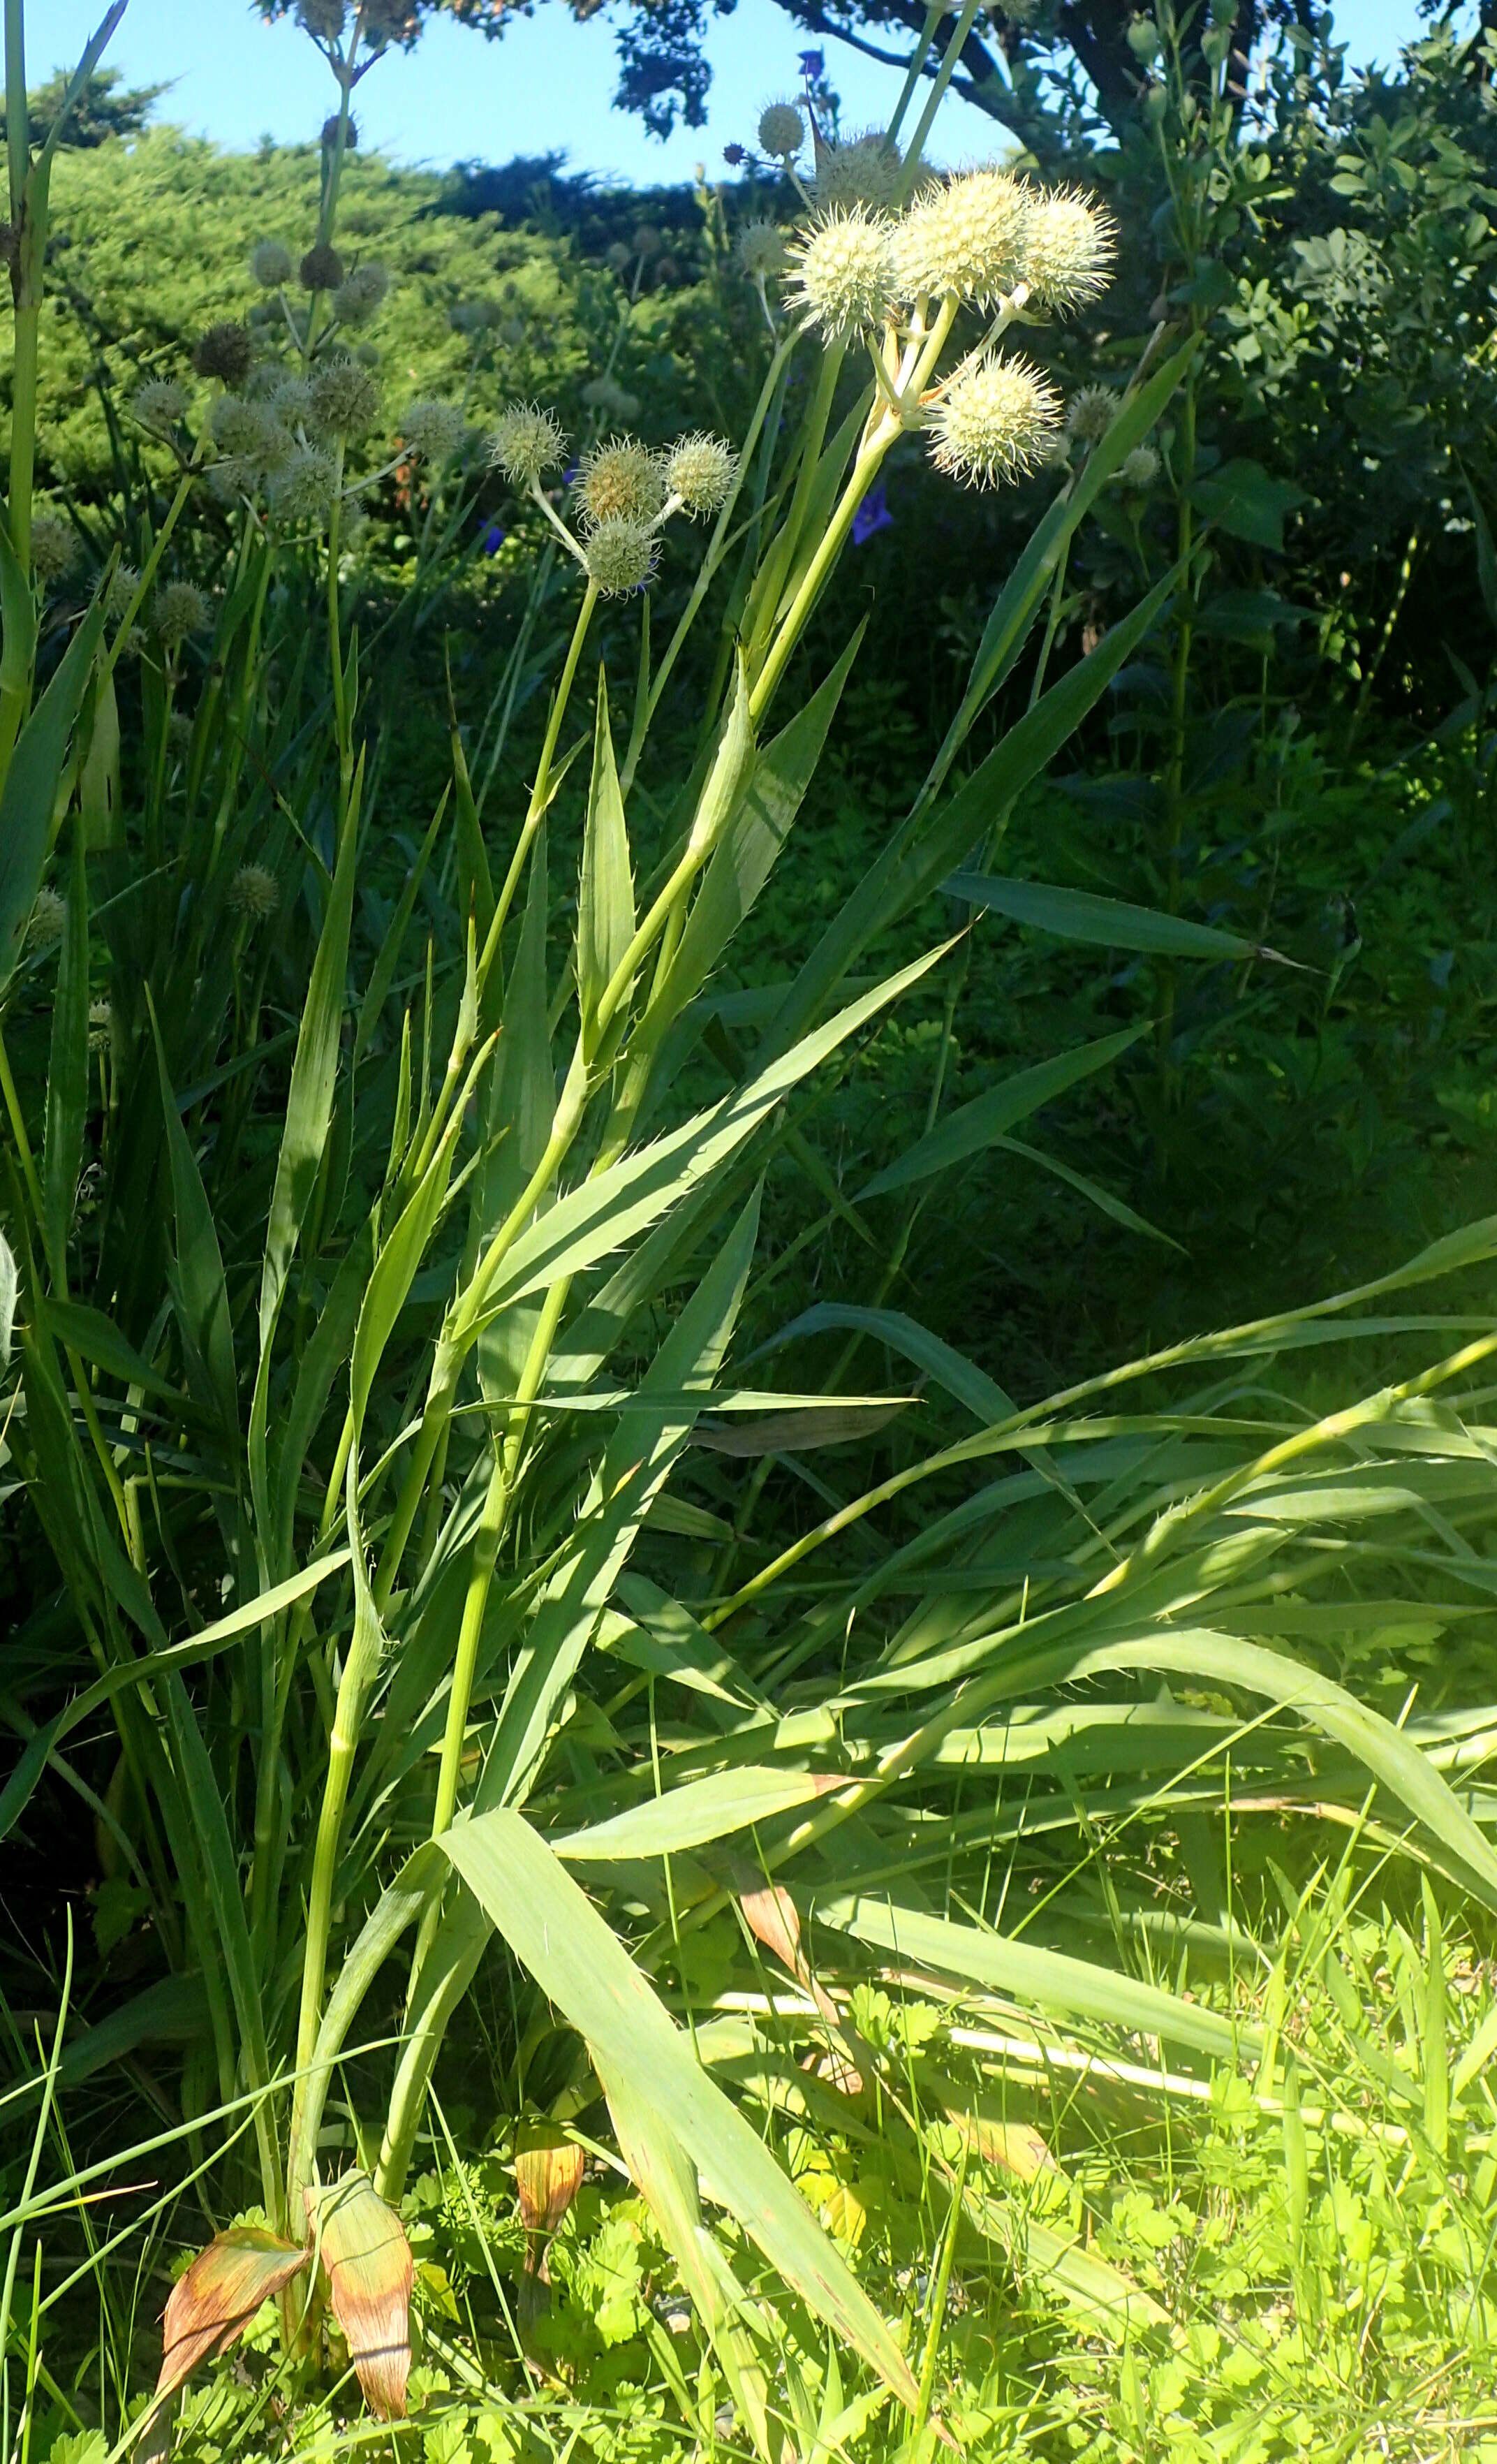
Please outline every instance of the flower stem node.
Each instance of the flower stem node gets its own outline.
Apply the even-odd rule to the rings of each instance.
[[[893,295],[890,225],[884,216],[860,204],[832,209],[809,228],[792,252],[791,297],[806,322],[829,340],[844,340],[881,324],[892,306]]]
[[[975,363],[957,379],[936,408],[933,421],[933,458],[939,469],[967,486],[991,487],[1019,477],[1044,460],[1062,429],[1061,398],[1035,367],[1021,358],[989,357]]]
[[[725,441],[704,431],[682,437],[666,457],[665,485],[670,495],[678,499],[684,511],[693,518],[715,515],[727,500],[737,475],[737,457]]]
[[[535,403],[515,403],[503,411],[490,440],[490,461],[516,486],[526,490],[538,484],[543,474],[561,466],[566,441],[565,434],[553,411]]]
[[[616,516],[601,521],[584,541],[585,565],[588,576],[603,597],[626,596],[647,585],[655,572],[659,547],[655,534],[642,522]]]

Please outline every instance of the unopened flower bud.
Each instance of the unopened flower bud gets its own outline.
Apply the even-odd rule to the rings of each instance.
[[[626,595],[646,585],[654,573],[658,550],[655,535],[640,522],[615,517],[600,523],[585,541],[586,569],[591,580],[605,598]]]
[[[1124,489],[1144,494],[1153,487],[1159,475],[1160,458],[1156,450],[1148,444],[1141,444],[1131,451],[1121,463],[1115,475],[1117,484]]]
[[[235,913],[252,922],[267,919],[276,912],[280,902],[279,885],[274,873],[262,865],[252,863],[241,866],[234,874],[229,888],[229,904]]]
[[[1157,26],[1152,18],[1139,14],[1133,17],[1128,27],[1126,37],[1132,55],[1144,68],[1150,68],[1161,55],[1162,42]]]
[[[616,519],[647,524],[660,510],[665,498],[665,483],[658,457],[636,438],[617,435],[596,449],[583,461],[576,488],[585,520],[594,526]]]
[[[648,258],[658,253],[664,246],[664,240],[658,229],[647,222],[643,222],[636,226],[631,235],[633,252],[639,257]]]
[[[993,357],[979,362],[957,380],[938,405],[933,423],[933,458],[939,469],[964,483],[987,488],[1019,476],[1042,460],[1061,426],[1061,399],[1036,369],[1023,359]]]
[[[763,280],[778,277],[785,272],[789,261],[783,232],[778,225],[766,219],[757,218],[744,224],[738,231],[735,245],[738,263],[743,273],[751,278]]]
[[[227,320],[215,324],[205,331],[194,345],[192,356],[194,368],[200,376],[220,381],[228,386],[235,386],[243,383],[253,363],[253,346],[248,326],[236,320]]]
[[[191,402],[186,387],[176,380],[148,380],[139,387],[132,398],[131,407],[137,421],[156,436],[168,437],[187,416]]]
[[[26,937],[28,947],[44,948],[55,944],[61,937],[66,922],[66,900],[51,886],[43,886],[37,892],[31,913]]]
[[[31,533],[31,556],[33,567],[38,581],[44,583],[59,580],[77,561],[78,542],[71,524],[60,517],[38,509],[33,514]]]
[[[606,266],[616,274],[622,274],[627,271],[633,261],[632,253],[627,244],[617,240],[605,250],[604,260]]]
[[[816,140],[813,188],[819,208],[864,206],[878,208],[892,206],[903,176],[903,162],[898,148],[882,129],[868,129],[835,145]]]
[[[421,400],[408,405],[396,421],[397,430],[409,453],[440,466],[454,458],[462,449],[468,430],[463,411],[458,406],[438,400]]]
[[[1076,191],[1056,191],[1045,196],[1033,210],[1024,232],[1023,272],[1035,301],[1061,314],[1091,300],[1107,287],[1115,252],[1115,229],[1109,217]]]
[[[669,494],[679,498],[683,508],[693,518],[716,514],[727,500],[737,473],[737,456],[725,441],[703,431],[682,438],[671,451],[665,464],[665,482]]]
[[[1036,193],[1027,184],[1002,170],[984,169],[961,176],[935,188],[895,225],[890,248],[895,287],[904,301],[949,295],[986,307],[1015,287],[1023,270],[1023,252]]]
[[[537,484],[543,473],[561,466],[565,446],[565,435],[553,412],[536,404],[517,403],[506,407],[491,437],[490,459],[516,485],[526,490]]]
[[[140,581],[140,574],[134,566],[122,561],[116,566],[104,594],[104,605],[107,618],[115,624],[123,620],[134,599]]]
[[[334,310],[343,323],[358,325],[365,323],[378,312],[388,293],[390,278],[388,270],[381,260],[371,259],[353,269],[334,294]]]
[[[152,609],[152,627],[166,652],[174,652],[191,634],[204,630],[210,623],[210,609],[203,592],[189,582],[172,582],[157,589]]]
[[[309,425],[323,436],[359,437],[368,432],[378,417],[380,401],[379,384],[372,372],[354,357],[339,354],[317,366],[310,381],[311,400]]]
[[[845,339],[881,323],[892,301],[889,222],[860,204],[846,209],[836,209],[816,222],[791,251],[793,300],[808,323],[829,339]]]
[[[638,398],[610,376],[605,375],[588,382],[581,390],[581,398],[585,407],[627,421],[637,415],[640,407]]]
[[[319,446],[297,447],[270,483],[270,509],[281,520],[288,523],[307,520],[323,526],[328,518],[337,486],[337,469],[333,456]]]
[[[1108,431],[1118,408],[1118,396],[1105,385],[1093,385],[1080,388],[1068,404],[1066,423],[1068,433],[1080,443],[1087,445],[1096,444]]]
[[[344,280],[345,271],[342,258],[336,248],[329,244],[320,243],[308,250],[300,261],[298,277],[302,287],[312,293],[336,291]]]
[[[760,116],[758,134],[760,144],[765,154],[787,164],[799,155],[805,142],[806,124],[801,108],[792,101],[776,101],[767,106]]]
[[[294,269],[294,260],[290,250],[278,240],[267,238],[257,242],[252,251],[250,264],[253,278],[262,289],[273,290],[281,287],[292,279]]]

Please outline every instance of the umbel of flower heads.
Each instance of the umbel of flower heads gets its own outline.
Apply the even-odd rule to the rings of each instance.
[[[867,438],[884,451],[901,431],[925,431],[937,467],[963,484],[984,487],[1010,480],[1054,455],[1062,435],[1065,407],[1052,385],[1031,361],[1002,346],[1011,327],[1076,310],[1107,286],[1115,242],[1107,214],[1076,190],[1049,190],[998,167],[983,167],[939,181],[922,173],[913,201],[902,209],[864,192],[842,202],[837,180],[817,179],[812,210],[789,242],[788,298],[801,325],[828,344],[866,343],[878,390]],[[938,369],[959,314],[974,309],[987,320],[984,333],[947,374]],[[764,241],[756,239],[755,255],[767,256]]]
[[[727,501],[737,477],[737,458],[725,441],[703,432],[684,436],[662,451],[628,434],[616,434],[589,451],[579,468],[570,498],[575,529],[557,513],[541,482],[562,466],[567,439],[553,412],[538,404],[516,403],[507,407],[491,439],[490,459],[512,483],[536,503],[600,597],[620,597],[645,586],[655,574],[662,530],[675,515],[696,519],[716,514]]]

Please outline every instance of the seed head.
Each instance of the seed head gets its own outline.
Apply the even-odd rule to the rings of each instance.
[[[1080,388],[1071,400],[1067,414],[1068,432],[1080,443],[1089,446],[1099,442],[1109,429],[1118,407],[1118,396],[1106,385],[1092,385]]]
[[[310,382],[311,398],[308,425],[324,436],[361,437],[372,428],[379,414],[380,395],[378,383],[373,373],[357,359],[340,354],[319,365]]]
[[[604,597],[626,596],[647,584],[654,573],[658,551],[656,537],[643,523],[616,516],[600,522],[585,540],[586,571]]]
[[[311,293],[337,291],[346,277],[343,261],[338,250],[330,244],[318,244],[308,251],[299,261],[298,277],[302,287]]]
[[[560,467],[565,449],[565,435],[553,411],[535,403],[517,403],[507,407],[491,437],[490,459],[515,486],[528,490],[548,471]]]
[[[160,379],[147,381],[137,389],[132,399],[132,410],[137,421],[153,434],[166,439],[185,419],[190,407],[190,398],[186,387],[176,380]]]
[[[187,582],[174,582],[163,585],[156,593],[152,609],[152,627],[164,649],[169,653],[174,652],[187,637],[206,628],[211,620],[208,600],[197,586]]]
[[[892,301],[892,280],[890,257],[891,226],[883,216],[857,203],[846,209],[836,208],[818,219],[792,249],[792,298],[808,323],[828,339],[844,339],[881,323]]]
[[[805,142],[806,128],[802,109],[793,101],[776,101],[767,106],[760,116],[758,134],[760,146],[766,155],[787,164],[799,155]]]
[[[584,407],[626,421],[637,415],[640,407],[638,398],[609,376],[604,375],[583,385],[580,394]]]
[[[255,243],[251,253],[250,268],[253,278],[263,290],[275,290],[290,281],[294,271],[294,260],[290,250],[279,240],[265,238]]]
[[[310,521],[321,526],[327,522],[337,486],[337,470],[333,456],[319,446],[297,446],[270,482],[270,510],[283,522]]]
[[[469,429],[460,407],[437,400],[421,400],[408,405],[396,421],[396,429],[408,452],[441,467],[461,452]]]
[[[31,537],[32,562],[37,580],[45,584],[60,578],[76,562],[78,542],[71,524],[57,515],[38,509],[33,516]]]
[[[26,935],[28,945],[36,948],[50,947],[60,939],[66,921],[66,900],[51,886],[43,886],[37,892],[31,913]]]
[[[252,863],[240,867],[233,875],[228,893],[230,906],[238,913],[252,922],[267,919],[276,912],[280,901],[279,885],[274,873],[262,865]]]
[[[930,191],[894,228],[890,247],[895,286],[902,300],[953,294],[959,299],[986,307],[1013,289],[1020,276],[1023,247],[1035,191],[1006,172],[985,169],[966,174]]]
[[[636,438],[617,435],[593,451],[584,461],[576,486],[585,522],[593,526],[615,520],[648,524],[659,512],[665,500],[666,485],[658,457]]]
[[[740,270],[751,278],[766,279],[780,276],[785,272],[788,262],[784,234],[779,226],[768,219],[758,218],[741,225],[737,236],[736,251]]]
[[[122,561],[115,567],[104,596],[105,613],[109,620],[116,623],[122,621],[133,600],[140,582],[140,574],[134,566]]]
[[[874,128],[859,133],[833,146],[817,138],[812,187],[819,208],[865,206],[884,209],[893,204],[903,172],[903,161],[896,143],[892,143],[884,131]]]
[[[953,385],[935,413],[933,454],[936,467],[968,486],[993,486],[1019,476],[1042,460],[1061,427],[1061,402],[1057,393],[1032,365],[1022,359],[991,357],[976,363]]]
[[[247,325],[234,320],[227,320],[215,324],[205,331],[194,345],[192,356],[194,369],[204,378],[219,380],[230,387],[240,385],[249,374],[253,355],[253,340]]]
[[[704,431],[682,437],[671,451],[665,464],[665,480],[668,493],[680,498],[684,510],[693,518],[716,514],[728,498],[737,473],[737,459],[727,442]]]
[[[297,22],[311,34],[325,41],[336,41],[341,36],[345,22],[344,0],[298,0],[297,11]]]
[[[1150,490],[1158,478],[1161,460],[1156,450],[1148,444],[1141,444],[1131,451],[1121,463],[1115,475],[1117,484],[1124,489],[1142,494]]]
[[[1036,203],[1025,229],[1023,272],[1035,300],[1057,313],[1066,313],[1096,297],[1108,286],[1116,245],[1115,226],[1108,215],[1077,191],[1053,191]]]
[[[371,259],[353,269],[334,294],[335,311],[343,323],[357,325],[366,323],[379,311],[389,290],[390,278],[387,267],[380,260]]]

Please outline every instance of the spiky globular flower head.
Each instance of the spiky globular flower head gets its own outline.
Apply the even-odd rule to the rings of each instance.
[[[605,251],[604,263],[616,274],[624,274],[633,262],[633,253],[626,242],[616,240]]]
[[[297,20],[308,33],[324,41],[336,41],[341,37],[344,27],[346,11],[343,0],[297,0]]]
[[[312,416],[313,401],[310,381],[298,376],[289,376],[281,379],[274,387],[269,398],[271,407],[277,419],[291,429],[305,423]]]
[[[52,946],[60,939],[66,922],[66,900],[51,886],[43,886],[37,892],[31,913],[26,937],[29,945],[37,948]]]
[[[156,592],[152,609],[152,627],[165,649],[171,654],[192,634],[204,630],[210,621],[210,610],[205,595],[194,583],[179,581],[164,584]]]
[[[1115,227],[1109,215],[1077,191],[1058,190],[1042,197],[1033,208],[1025,231],[1023,273],[1034,300],[1059,314],[1073,310],[1099,296],[1109,283],[1116,244]]]
[[[1014,288],[1022,274],[1024,238],[1036,193],[1028,184],[1003,171],[988,168],[961,175],[931,189],[895,226],[890,245],[894,282],[902,300],[954,294],[959,300],[988,307]]]
[[[641,258],[647,258],[658,254],[665,245],[662,233],[655,226],[648,222],[642,222],[635,227],[631,236],[631,243],[634,253]]]
[[[767,155],[787,164],[799,155],[805,142],[806,124],[802,109],[793,101],[778,100],[766,106],[760,119],[758,134],[760,147]]]
[[[1111,387],[1104,385],[1090,385],[1079,389],[1068,406],[1067,430],[1079,443],[1090,446],[1099,442],[1108,431],[1118,408],[1118,397]]]
[[[354,268],[335,293],[333,304],[337,315],[344,323],[358,325],[367,322],[378,311],[387,295],[390,283],[389,270],[381,260],[371,259]]]
[[[104,595],[105,613],[109,620],[116,623],[122,621],[129,609],[140,583],[140,572],[132,565],[122,561],[115,567]]]
[[[609,375],[605,374],[588,382],[581,389],[581,399],[587,408],[626,421],[637,415],[640,407],[638,398]]]
[[[367,433],[378,418],[380,396],[378,382],[371,370],[357,359],[340,354],[327,360],[317,368],[310,381],[309,425],[324,436],[357,437]]]
[[[1159,476],[1160,457],[1156,448],[1145,443],[1136,447],[1124,458],[1115,474],[1116,482],[1123,489],[1141,494],[1151,490]]]
[[[31,554],[33,568],[38,580],[44,583],[58,580],[76,562],[78,543],[73,528],[63,517],[44,510],[38,510],[33,514],[31,535]]]
[[[1061,398],[1034,366],[1023,359],[993,356],[978,362],[956,381],[939,404],[933,420],[933,458],[938,468],[964,484],[990,487],[1019,476],[1044,459],[1062,426]]]
[[[411,403],[401,413],[395,425],[407,451],[440,467],[459,454],[469,431],[461,407],[431,398]]]
[[[279,885],[275,874],[267,868],[255,862],[240,866],[234,874],[229,888],[229,903],[234,912],[253,922],[267,919],[276,912],[280,902]]]
[[[200,376],[220,381],[230,387],[239,385],[249,374],[253,356],[253,339],[247,326],[238,320],[223,320],[209,327],[198,338],[192,352],[193,366]]]
[[[186,387],[176,380],[157,379],[144,382],[133,394],[131,407],[136,420],[152,433],[164,438],[169,437],[185,419],[190,407],[190,397]]]
[[[477,336],[494,328],[499,322],[502,311],[496,301],[479,298],[456,301],[449,310],[449,322],[452,330]]]
[[[696,432],[680,439],[671,451],[665,463],[665,484],[670,495],[679,498],[683,508],[693,518],[716,514],[727,500],[737,474],[737,457],[726,441],[706,432]]]
[[[319,243],[305,253],[298,267],[298,278],[302,287],[311,293],[335,292],[345,280],[345,269],[342,258],[338,250],[330,244]]]
[[[209,420],[214,442],[226,458],[267,473],[283,462],[292,446],[289,432],[269,403],[228,392],[213,402]]]
[[[515,486],[528,490],[547,472],[561,467],[565,449],[565,434],[553,412],[534,402],[511,404],[503,412],[491,437],[490,459]]]
[[[321,525],[327,521],[337,489],[337,467],[333,455],[318,446],[297,446],[270,483],[270,509],[283,522],[312,521]]]
[[[281,241],[263,237],[253,248],[250,259],[251,275],[256,284],[267,291],[276,289],[291,281],[294,271],[294,259],[291,252]]]
[[[735,245],[740,270],[752,279],[762,280],[778,277],[785,273],[788,263],[785,236],[781,227],[766,218],[756,218],[739,227]]]
[[[791,250],[792,302],[802,311],[805,321],[830,339],[845,339],[881,323],[892,301],[892,280],[890,253],[891,227],[885,217],[862,205],[834,209],[817,220]]]
[[[90,1001],[88,1011],[88,1048],[94,1052],[102,1051],[111,1042],[113,1027],[113,1011],[111,1001],[106,998],[96,998]]]
[[[605,598],[627,595],[646,585],[654,574],[658,552],[657,538],[644,523],[617,516],[600,522],[584,541],[587,575]]]
[[[585,457],[577,480],[577,494],[585,522],[595,527],[613,519],[647,524],[658,514],[665,500],[666,486],[658,456],[635,437],[621,434],[610,438]]]
[[[345,152],[357,152],[359,145],[358,122],[350,116],[345,121],[341,113],[335,113],[325,120],[319,133],[319,144],[323,151],[332,152],[338,147],[341,136]]]
[[[833,145],[817,138],[812,187],[818,207],[892,206],[903,174],[903,159],[896,144],[881,129],[870,128]]]

